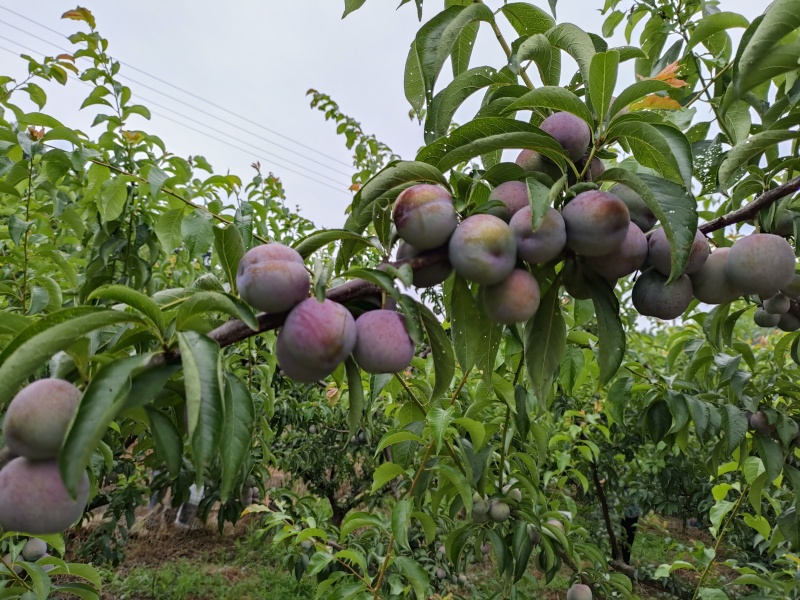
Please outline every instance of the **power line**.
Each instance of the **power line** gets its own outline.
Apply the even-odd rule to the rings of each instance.
[[[239,119],[247,122],[263,130],[278,136],[328,159],[349,168],[353,166],[292,138],[236,113],[225,107],[208,100],[189,90],[187,90],[157,76],[151,74],[119,59],[120,64],[128,68],[143,74],[159,82]],[[61,37],[69,39],[57,30],[42,24],[28,17],[1,5],[0,9],[4,10],[16,16],[51,32]],[[33,34],[20,30],[30,35],[55,46],[56,45]],[[191,106],[184,102],[181,102],[186,105]]]
[[[150,111],[154,114],[213,140],[240,151],[250,156],[254,156],[252,152],[233,144],[228,141],[209,134],[189,125],[176,120],[166,115],[154,111]],[[331,189],[339,193],[350,196],[347,192],[328,183],[273,161],[277,166],[286,171],[294,173],[302,177]],[[38,54],[43,54],[43,53],[24,45],[0,34],[0,38],[31,52]],[[19,53],[0,45],[0,49],[18,57]],[[71,77],[74,80],[89,87],[93,87],[90,83]],[[195,120],[194,122],[215,131],[219,131]],[[329,181],[337,182],[329,178]],[[224,136],[226,132],[221,132]],[[140,97],[144,101],[148,101]],[[298,166],[305,168],[301,165]]]
[[[134,84],[145,88],[155,92],[167,98],[213,118],[238,130],[242,130],[241,126],[218,116],[213,113],[192,105],[178,98],[149,85],[126,76],[121,76]],[[343,170],[323,164],[303,154],[285,146],[277,143],[267,138],[248,131],[250,135],[300,157],[313,162],[319,166],[348,177],[352,174]],[[39,36],[26,31],[0,18],[0,23],[4,24],[17,31],[25,34],[38,40],[67,52],[67,50],[48,40]],[[91,60],[87,57],[80,57],[86,60]],[[283,159],[292,164],[298,164],[287,160]],[[261,151],[269,153],[265,149]],[[167,108],[162,105],[161,108]]]

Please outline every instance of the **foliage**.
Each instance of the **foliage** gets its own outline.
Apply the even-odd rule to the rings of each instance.
[[[755,22],[701,0],[639,2],[623,13],[618,0],[607,0],[602,36],[580,30],[533,4],[451,0],[418,31],[407,56],[404,89],[414,114],[424,119],[425,144],[413,160],[400,160],[326,96],[312,90],[312,105],[333,120],[354,154],[353,200],[341,230],[320,230],[284,206],[281,181],[255,163],[252,181],[215,173],[203,157],[180,158],[168,152],[163,141],[137,127],[150,111],[134,103],[91,13],[80,7],[63,15],[80,23],[73,54],[29,62],[29,76],[21,82],[0,78],[0,196],[4,226],[0,233],[0,410],[25,382],[48,375],[73,380],[84,394],[59,456],[62,479],[71,491],[89,467],[96,499],[106,497],[111,524],[95,540],[105,559],[115,562],[141,494],[140,476],[157,469],[156,490],[170,489],[175,505],[187,499],[192,482],[204,487],[203,515],[219,504],[219,527],[245,512],[264,513],[261,536],[280,546],[283,564],[298,577],[316,576],[322,598],[428,598],[431,593],[512,598],[538,584],[528,571],[536,568],[549,583],[565,568],[600,597],[634,597],[631,577],[681,597],[725,598],[748,594],[796,596],[800,542],[797,386],[800,334],[766,335],[749,324],[758,298],[751,295],[714,308],[692,301],[679,328],[647,320],[631,309],[631,282],[587,281],[589,300],[562,293],[566,273],[561,261],[533,267],[543,297],[534,318],[521,325],[500,326],[487,319],[479,287],[455,275],[420,298],[409,291],[412,272],[443,258],[436,254],[390,264],[397,236],[391,220],[394,199],[416,182],[435,183],[451,191],[461,217],[490,211],[489,190],[506,181],[525,179],[533,216],[566,204],[579,193],[620,182],[637,191],[664,228],[672,257],[670,279],[682,276],[698,229],[720,248],[752,230],[775,231],[789,219],[784,236],[797,241],[798,89],[798,0],[775,0]],[[320,386],[295,386],[278,369],[274,346],[283,315],[255,315],[236,293],[236,268],[245,251],[264,241],[292,245],[312,267],[314,293],[345,302],[354,313],[395,303],[403,313],[412,339],[425,346],[405,372],[369,377],[348,361]],[[715,544],[695,547],[694,562],[677,560],[641,574],[620,561],[615,518],[630,504],[682,517],[704,513]],[[66,84],[71,72],[93,87],[81,108],[96,110],[97,139],[49,117],[39,79]],[[279,490],[270,502],[244,509],[241,492],[254,480],[264,487],[268,463],[291,472],[328,504]],[[579,117],[593,132],[588,154],[577,162],[539,125],[558,110]],[[0,566],[4,597],[47,597],[50,576],[25,563],[22,579]],[[503,157],[511,149],[535,150],[556,165],[563,177],[531,176]],[[484,586],[451,589],[486,544],[498,576]],[[477,34],[496,37],[508,60],[498,67],[470,65]],[[485,498],[511,506],[511,519],[478,520],[472,506]],[[83,598],[99,598],[95,570],[48,559],[93,584],[72,591]],[[723,541],[737,548],[724,562],[740,575],[732,583],[714,579]],[[776,432],[771,436],[749,429],[746,411],[763,410]],[[638,30],[639,45],[609,48],[605,39],[624,23],[628,43]],[[462,103],[478,91],[484,95],[476,116],[463,115]],[[696,589],[686,590],[674,572],[697,570]],[[607,168],[595,181],[583,180],[596,156]],[[619,66],[633,60],[637,81],[621,82]],[[345,16],[366,1],[345,0]],[[728,31],[745,29],[737,43]]]

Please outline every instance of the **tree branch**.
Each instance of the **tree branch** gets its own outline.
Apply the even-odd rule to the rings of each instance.
[[[764,208],[768,207],[775,202],[799,190],[800,188],[800,176],[798,176],[775,188],[766,191],[744,207],[721,216],[701,225],[698,229],[705,234],[721,229],[727,226],[745,221],[754,217]]]
[[[607,500],[602,483],[601,483],[595,463],[590,463],[592,477],[594,482],[601,505],[602,512],[610,542],[612,557],[617,560],[621,559],[622,555],[616,537],[611,519]]]

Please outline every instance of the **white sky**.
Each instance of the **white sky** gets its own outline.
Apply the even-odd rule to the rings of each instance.
[[[229,170],[247,180],[253,175],[248,166],[256,160],[283,179],[289,206],[300,206],[301,214],[323,227],[341,227],[350,195],[348,189],[351,157],[336,129],[319,111],[310,109],[306,92],[310,87],[331,95],[345,113],[361,121],[365,132],[374,134],[405,159],[412,159],[422,142],[422,127],[408,119],[408,106],[403,93],[403,71],[408,48],[419,26],[413,2],[396,11],[398,0],[368,0],[363,8],[342,21],[343,0],[229,0],[225,2],[202,0],[86,0],[83,4],[96,16],[99,31],[110,41],[109,51],[115,58],[191,92],[249,120],[243,121],[124,66],[121,72],[137,98],[154,111],[202,130],[204,124],[224,132],[197,133],[155,114],[151,122],[133,121],[130,126],[147,130],[163,138],[169,151],[182,156],[203,154],[220,173]],[[21,46],[29,46],[37,57],[71,49],[67,39],[7,11],[4,7],[68,36],[83,25],[59,17],[76,4],[58,1],[2,0],[0,7],[0,47],[27,53]],[[46,87],[50,101],[44,110],[72,127],[88,129],[98,107],[77,111],[89,88],[73,80],[67,87]],[[557,22],[571,22],[598,34],[604,18],[599,12],[604,0],[559,0]],[[482,25],[471,66],[502,66],[506,60],[487,24]],[[766,3],[743,0],[721,0],[721,10],[740,12],[751,19],[762,12]],[[24,76],[25,62],[0,49],[0,74]],[[210,113],[205,115],[129,80],[133,79]],[[329,159],[257,127],[254,122],[324,153]],[[442,1],[428,0],[424,21],[440,10]],[[631,69],[623,69],[619,80],[624,87],[633,83]],[[622,23],[610,45],[624,45]],[[463,122],[473,101],[455,119]],[[245,151],[225,145],[212,137],[227,140]],[[565,60],[564,73],[572,73],[571,63]],[[272,145],[269,139],[304,156]],[[629,8],[632,0],[622,0],[621,9]],[[546,0],[535,3],[549,12]],[[319,179],[335,189],[307,179]],[[151,100],[170,109],[154,107]],[[447,65],[440,86],[446,83]],[[489,3],[494,9],[502,3],[494,1]],[[635,45],[642,22],[633,37]],[[187,122],[187,116],[203,124]]]

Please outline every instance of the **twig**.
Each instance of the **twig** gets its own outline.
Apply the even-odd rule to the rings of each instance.
[[[593,461],[590,465],[592,477],[594,482],[601,505],[602,512],[610,542],[612,557],[619,560],[622,556],[619,545],[617,541],[610,515],[608,504],[603,485],[600,480],[596,465]]]
[[[800,188],[800,176],[798,176],[775,188],[766,191],[748,204],[741,208],[716,218],[700,226],[699,230],[706,234],[723,228],[727,226],[745,221],[752,218],[763,209],[769,206],[775,202],[799,190]]]

